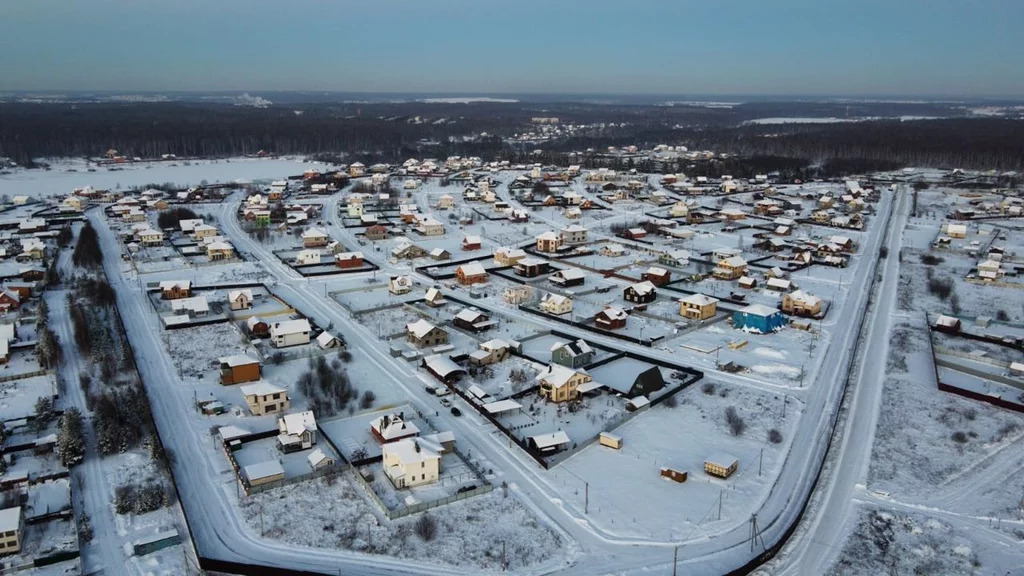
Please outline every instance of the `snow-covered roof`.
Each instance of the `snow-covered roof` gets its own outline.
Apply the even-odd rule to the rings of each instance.
[[[301,412],[288,414],[281,417],[280,421],[283,425],[282,428],[284,433],[291,435],[300,435],[307,430],[314,431],[318,429],[314,414],[311,410]]]
[[[558,364],[549,364],[547,368],[536,377],[536,381],[541,381],[546,382],[556,387],[564,385],[569,380],[580,372]]]
[[[262,462],[242,467],[246,478],[252,481],[284,474],[284,470],[281,464],[275,460]]]
[[[645,272],[649,275],[658,276],[664,276],[668,274],[667,270],[660,267],[652,266]]]
[[[320,238],[324,238],[328,237],[328,234],[322,230],[314,227],[306,230],[302,233],[302,239]]]
[[[295,334],[305,332],[309,332],[311,328],[308,320],[304,318],[277,322],[271,325],[270,330],[272,336],[277,335],[282,335]]]
[[[399,437],[419,434],[419,429],[414,423],[405,421],[399,414],[391,414],[381,416],[371,422],[371,428],[386,440]]]
[[[205,296],[202,295],[186,298],[171,300],[172,310],[175,311],[180,311],[184,310],[191,311],[195,313],[209,312],[209,305]]]
[[[719,302],[718,299],[699,293],[695,293],[682,298],[679,301],[697,306],[705,306]]]
[[[546,241],[554,241],[559,239],[559,235],[552,231],[547,231],[542,233],[536,237],[537,240]]]
[[[743,258],[739,256],[733,256],[723,259],[720,263],[720,265],[724,265],[732,267],[740,267],[747,266],[747,262]]]
[[[813,295],[809,293],[802,290],[797,290],[788,295],[791,299],[799,301],[804,303],[808,305],[815,305],[821,302],[821,298]]]
[[[285,389],[265,381],[261,380],[253,383],[240,386],[239,389],[244,396],[263,396],[286,392]]]
[[[260,363],[259,360],[243,354],[220,357],[218,360],[221,364],[226,364],[230,367],[234,367]]]
[[[180,288],[185,289],[190,289],[191,285],[191,280],[171,280],[169,281],[161,281],[159,284],[159,289],[163,291],[176,289]]]
[[[566,444],[570,442],[568,435],[563,431],[558,431],[556,432],[548,433],[531,436],[530,438],[539,449],[543,449]]]
[[[449,375],[464,370],[447,356],[440,354],[436,354],[428,357],[424,360],[425,364],[429,369],[440,377],[445,378]]]
[[[612,306],[608,306],[598,314],[602,314],[610,319],[615,320],[625,319],[628,315],[625,311],[620,308]]]
[[[221,437],[222,441],[226,442],[237,438],[251,434],[250,430],[234,425],[218,427],[218,433]]]
[[[510,411],[522,408],[522,405],[515,401],[510,399],[506,399],[484,404],[483,407],[489,414],[497,414],[503,412]]]
[[[316,448],[307,456],[307,460],[311,466],[315,468],[315,467],[325,460],[329,458],[325,452],[320,448]]]
[[[406,331],[411,334],[416,338],[422,338],[428,334],[431,331],[437,327],[426,320],[421,318],[414,322],[406,325]]]
[[[228,293],[228,297],[229,301],[234,301],[242,297],[246,299],[251,301],[253,298],[253,294],[251,289],[243,289],[239,290],[230,290]]]
[[[317,336],[316,341],[320,346],[325,348],[331,345],[334,340],[337,338],[325,330],[319,335]]]
[[[466,322],[475,322],[482,317],[487,318],[484,314],[478,310],[467,308],[460,311],[455,317]]]
[[[789,289],[791,285],[791,281],[789,280],[778,278],[769,278],[766,283],[766,286],[773,289],[784,290]],[[795,293],[791,296],[795,297]]]
[[[951,316],[945,315],[940,314],[935,323],[936,326],[950,327],[954,327],[959,323],[959,319]]]
[[[386,444],[382,448],[382,455],[385,462],[395,457],[399,462],[399,466],[406,467],[428,460],[440,459],[439,451],[429,442],[422,438],[407,438]]]
[[[0,510],[0,532],[15,531],[19,529],[21,517],[21,506],[12,507]]]
[[[426,291],[425,296],[425,300],[433,302],[442,301],[445,299],[439,289],[431,288]]]
[[[476,235],[468,235],[463,238],[463,243],[468,244],[480,244],[481,240],[480,236]]]
[[[633,284],[629,287],[637,294],[642,296],[656,291],[654,284],[649,281],[644,281]]]
[[[566,348],[570,356],[574,357],[578,355],[592,352],[593,350],[586,341],[582,339],[578,339],[578,340],[566,342],[557,342],[551,346],[551,351],[553,352],[558,349],[562,348]]]
[[[559,306],[566,302],[570,300],[568,297],[561,295],[553,293],[546,293],[542,299],[542,303],[549,303],[555,306]]]
[[[776,309],[762,304],[751,304],[739,310],[740,313],[756,316],[767,317],[780,312]]]
[[[555,273],[554,276],[557,276],[565,280],[573,280],[583,278],[585,277],[585,273],[581,270],[573,268],[566,268],[568,269],[561,270]]]
[[[738,462],[738,458],[726,453],[713,453],[706,458],[704,462],[710,463],[727,468]]]
[[[479,262],[475,261],[461,265],[459,268],[465,276],[477,276],[486,274],[486,271],[482,265]]]

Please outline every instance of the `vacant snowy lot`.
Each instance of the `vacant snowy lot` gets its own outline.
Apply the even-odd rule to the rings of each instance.
[[[431,510],[426,514],[437,521],[436,535],[427,542],[414,527],[421,515],[390,521],[380,518],[347,471],[332,480],[324,478],[267,491],[241,500],[242,513],[253,531],[260,531],[260,511],[266,536],[299,546],[337,548],[430,562],[438,562],[468,569],[500,570],[502,566],[502,548],[504,544],[509,570],[521,569],[546,561],[561,553],[561,539],[529,513],[511,492],[506,497],[500,487],[487,494]]]

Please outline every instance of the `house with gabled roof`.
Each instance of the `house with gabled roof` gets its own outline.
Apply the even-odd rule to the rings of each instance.
[[[628,315],[625,311],[620,308],[612,306],[607,306],[595,316],[595,325],[599,328],[608,330],[612,330],[625,327]]]
[[[383,415],[371,421],[370,425],[371,433],[380,443],[385,444],[407,438],[418,436],[420,432],[419,428],[412,422],[408,421],[404,418],[404,412]]]
[[[507,358],[510,352],[511,344],[505,340],[499,339],[492,339],[480,344],[479,349],[469,354],[469,359],[470,363],[478,366],[494,364],[502,361]]]
[[[656,286],[663,286],[668,284],[671,280],[671,272],[662,267],[651,266],[646,271],[641,274],[641,280],[649,282]]]
[[[572,312],[573,306],[573,300],[569,297],[553,293],[545,293],[538,305],[539,309],[549,314],[556,315],[568,314]]]
[[[303,242],[303,246],[307,248],[312,248],[326,246],[330,239],[329,235],[321,229],[313,227],[303,231],[301,237]]]
[[[301,412],[286,414],[278,419],[278,427],[279,433],[277,437],[278,448],[283,452],[288,453],[311,448],[317,441],[318,426],[314,414],[311,410]]]
[[[251,308],[253,303],[253,293],[251,289],[237,289],[228,291],[228,299],[230,310],[243,310]]]
[[[626,301],[640,304],[653,302],[656,299],[657,291],[654,284],[650,281],[644,280],[644,281],[633,284],[625,288],[623,292],[623,297]]]
[[[583,371],[574,369],[558,364],[550,364],[535,378],[539,383],[539,395],[551,402],[564,402],[574,400],[579,397],[579,386],[592,381],[591,376]]]
[[[720,260],[711,274],[715,277],[723,280],[734,280],[746,275],[748,264],[741,256],[731,256],[731,257]]]
[[[298,319],[275,322],[270,326],[269,333],[273,345],[279,348],[300,345],[309,343],[311,338],[311,327],[309,321],[304,318]]]
[[[567,268],[562,270],[557,271],[549,277],[549,281],[562,287],[570,287],[583,285],[585,281],[585,273],[581,270],[574,268]]]
[[[255,416],[261,416],[266,414],[286,412],[290,407],[290,400],[285,389],[262,380],[249,384],[245,384],[239,387],[251,414]]]
[[[406,325],[406,338],[408,342],[420,348],[431,347],[449,343],[449,336],[447,332],[422,318],[414,322]]]
[[[461,284],[466,285],[470,285],[478,283],[483,283],[487,281],[487,272],[479,261],[473,261],[459,266],[456,270],[456,280]]]
[[[495,250],[494,257],[495,264],[502,266],[512,266],[528,256],[523,249],[509,247],[505,246]]]
[[[563,240],[562,236],[552,231],[548,231],[541,234],[536,237],[536,249],[537,251],[550,253],[557,252],[563,244]]]
[[[680,299],[680,315],[692,320],[704,320],[712,318],[717,314],[717,304],[719,300],[704,294],[696,293],[684,297]]]
[[[813,317],[821,313],[823,303],[821,298],[802,290],[796,290],[783,296],[782,305],[782,311],[786,313],[798,316]]]
[[[169,281],[161,281],[158,286],[162,299],[169,300],[183,298],[191,297],[191,281],[187,280],[173,280]]]
[[[577,340],[564,342],[556,342],[551,349],[551,362],[572,369],[578,369],[593,362],[596,352],[586,341],[581,339]]]
[[[242,354],[238,354],[219,358],[221,376],[220,381],[222,385],[230,385],[259,380],[261,376],[260,363],[258,359]]]
[[[441,450],[439,446],[425,438],[408,438],[385,444],[382,450],[382,466],[385,474],[396,489],[400,489],[434,483],[438,481],[441,467]]]

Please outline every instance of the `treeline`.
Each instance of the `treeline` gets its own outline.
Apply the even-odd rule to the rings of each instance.
[[[823,124],[743,125],[744,120],[769,116],[876,116],[896,114],[951,116],[964,113],[947,105],[854,104],[791,102],[746,104],[728,110],[690,106],[618,106],[579,103],[527,104],[436,104],[410,103],[310,104],[293,107],[250,108],[208,103],[168,102],[88,105],[0,103],[0,154],[25,165],[42,156],[99,156],[112,147],[126,156],[152,158],[168,153],[184,157],[216,157],[255,154],[261,151],[273,154],[307,154],[333,160],[393,163],[412,157],[460,155],[534,162],[564,159],[564,153],[632,144],[644,147],[667,143],[752,157],[799,159],[820,170],[853,169],[854,165],[835,164],[836,160],[874,166],[908,165],[1011,170],[1024,169],[1024,134],[1015,120],[998,118],[957,118],[917,121],[886,120]],[[562,121],[589,124],[570,138],[513,144],[504,137],[540,129],[529,121],[534,116],[558,116]],[[600,163],[596,154],[577,163]]]

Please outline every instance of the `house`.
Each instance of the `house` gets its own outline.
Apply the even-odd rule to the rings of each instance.
[[[628,315],[623,309],[616,307],[608,306],[595,316],[595,325],[600,328],[608,330],[612,330],[625,327]]]
[[[255,316],[249,317],[246,322],[246,326],[251,336],[256,337],[264,337],[269,335],[270,326],[267,322]]]
[[[650,282],[656,286],[663,286],[668,284],[671,279],[671,274],[667,269],[652,266],[646,271],[642,273],[641,280]]]
[[[567,449],[571,442],[567,434],[563,431],[556,431],[558,432],[540,434],[527,438],[527,442],[529,446],[543,454],[549,454],[558,452]]]
[[[540,310],[553,315],[571,314],[573,307],[573,300],[568,297],[553,293],[546,293],[542,298],[538,306]]]
[[[622,256],[626,254],[625,248],[621,245],[617,244],[605,244],[600,250],[600,255],[608,257],[618,257]]]
[[[259,380],[261,376],[260,364],[258,359],[253,358],[246,355],[234,355],[219,358],[221,376],[220,380],[222,385],[229,385]]]
[[[716,278],[727,280],[733,280],[738,279],[745,275],[747,271],[747,262],[740,256],[736,255],[720,260],[716,268],[712,271],[712,275]]]
[[[521,260],[513,266],[513,270],[516,275],[531,278],[546,274],[550,269],[550,264],[545,260],[529,257]]]
[[[733,474],[738,468],[738,459],[732,456],[723,454],[719,454],[706,459],[704,465],[704,469],[707,474],[722,478],[727,478]]]
[[[252,307],[253,301],[253,294],[251,289],[239,289],[237,290],[230,290],[228,293],[228,299],[230,310],[244,310]]]
[[[261,416],[267,414],[285,412],[290,408],[290,400],[285,389],[261,380],[251,384],[242,385],[239,389],[244,397],[251,414],[255,416]]]
[[[376,241],[388,239],[389,231],[386,226],[379,224],[375,224],[366,228],[364,232],[364,236],[367,240]]]
[[[494,251],[494,260],[496,265],[503,266],[511,266],[523,259],[527,257],[527,255],[525,251],[521,249],[508,247],[501,247]]]
[[[178,281],[161,281],[158,286],[161,293],[161,298],[165,300],[170,300],[182,298],[187,298],[191,296],[191,281],[184,280]]]
[[[632,228],[624,230],[619,236],[632,240],[638,240],[646,237],[647,233],[643,228]]]
[[[415,424],[404,420],[404,413],[393,414],[393,413],[380,416],[372,421],[370,425],[372,435],[381,443],[384,444],[407,438],[418,436],[420,431]]]
[[[427,347],[432,347],[448,343],[449,339],[447,332],[441,328],[436,326],[424,319],[420,319],[415,322],[406,325],[406,337],[407,341],[420,348]]]
[[[579,244],[587,242],[588,230],[587,228],[582,226],[573,224],[565,227],[561,230],[561,234],[564,244]]]
[[[443,248],[438,247],[430,251],[429,255],[431,259],[437,261],[441,261],[450,260],[452,256],[450,252]]]
[[[693,320],[704,320],[709,319],[715,316],[717,312],[717,306],[718,300],[703,294],[697,293],[692,294],[680,299],[680,315]]]
[[[33,238],[20,238],[21,252],[17,257],[19,261],[27,259],[36,260],[41,260],[45,257],[46,251],[45,244],[37,238],[31,237]]]
[[[769,277],[765,284],[766,290],[770,290],[778,292],[785,292],[790,291],[793,286],[791,281],[787,279],[776,277]],[[767,273],[765,277],[768,277]]]
[[[311,327],[307,319],[304,318],[300,319],[290,320],[273,323],[270,327],[269,333],[273,346],[280,348],[305,344],[310,343],[311,333]]]
[[[967,236],[968,228],[966,224],[957,224],[949,223],[944,225],[945,230],[945,234],[951,238],[958,239],[963,239]]]
[[[470,363],[478,366],[494,364],[502,361],[509,355],[511,344],[501,339],[493,339],[480,344],[479,349],[473,352],[469,356]]]
[[[400,275],[396,276],[390,276],[388,285],[390,294],[401,295],[406,294],[412,291],[413,285],[411,277],[406,275]]]
[[[754,289],[757,285],[757,280],[751,277],[747,276],[741,276],[737,281],[737,285],[741,288],[745,289],[750,290]]]
[[[336,462],[334,458],[328,455],[320,448],[315,448],[307,457],[307,461],[314,472],[325,468],[329,468],[334,466]]]
[[[408,438],[391,443],[385,444],[382,450],[382,466],[385,474],[397,490],[437,482],[439,478],[441,458],[439,447],[432,442],[423,438]]]
[[[659,264],[677,267],[683,267],[688,266],[691,254],[688,250],[676,250],[660,254],[658,260]]]
[[[786,323],[785,317],[780,311],[760,304],[752,304],[733,313],[733,327],[739,329],[749,332],[767,334],[781,329]]]
[[[959,318],[940,314],[932,327],[937,331],[949,333],[958,333],[961,329],[961,322]]]
[[[364,164],[358,161],[349,165],[349,176],[355,178],[365,176],[366,172],[366,168]]]
[[[660,369],[656,366],[649,366],[630,380],[629,378],[610,377],[607,381],[601,381],[601,384],[607,388],[628,398],[646,397],[653,393],[663,389],[665,384],[663,375]]]
[[[585,273],[579,269],[571,268],[561,270],[557,271],[549,277],[549,281],[564,288],[583,285],[585,281]]]
[[[171,301],[171,305],[172,311],[179,313],[185,313],[194,316],[206,316],[209,312],[209,305],[206,296],[200,295],[187,298],[176,299]]]
[[[788,314],[799,316],[813,317],[819,315],[822,309],[822,299],[802,290],[797,290],[784,295],[782,302],[782,311]]]
[[[19,552],[21,550],[24,530],[24,514],[22,506],[18,505],[0,510],[0,554],[10,554]]]
[[[564,239],[559,235],[552,231],[548,231],[541,234],[536,237],[536,249],[537,251],[550,253],[557,252],[562,245]]]
[[[322,349],[331,349],[340,347],[342,344],[341,340],[332,334],[325,330],[318,335],[316,339],[318,346]]]
[[[423,248],[411,242],[406,241],[400,243],[392,249],[392,255],[394,258],[405,259],[414,259],[423,257],[427,255],[427,251]]]
[[[317,433],[318,429],[314,414],[310,409],[299,413],[286,414],[277,420],[279,433],[277,437],[278,446],[283,452],[288,453],[311,448],[317,441]]]
[[[143,246],[162,246],[164,239],[164,232],[150,228],[149,228],[136,232],[140,242]]]
[[[252,487],[284,481],[285,475],[282,465],[277,460],[272,460],[253,464],[242,467],[242,474],[249,484]]]
[[[19,308],[21,300],[21,298],[18,292],[5,288],[0,289],[0,311],[6,312],[11,310],[15,310]]]
[[[453,324],[458,327],[473,332],[481,332],[497,325],[497,321],[492,320],[486,315],[475,308],[467,308],[460,311],[453,320]]]
[[[424,300],[427,305],[431,307],[439,307],[445,305],[446,301],[442,293],[436,288],[430,288],[425,292]]]
[[[317,228],[310,228],[302,232],[301,236],[304,248],[313,248],[326,246],[330,239],[327,233]]]
[[[296,265],[317,265],[321,263],[321,251],[318,249],[303,249],[296,256]]]
[[[342,252],[335,255],[335,263],[338,268],[345,269],[356,269],[364,267],[364,258],[362,252]]]
[[[458,283],[465,285],[470,285],[478,283],[483,283],[487,281],[487,273],[483,267],[478,261],[474,261],[459,266],[456,270],[456,279]]]
[[[435,236],[444,234],[444,225],[439,221],[431,217],[427,217],[420,220],[416,230],[421,234],[427,236]]]
[[[566,367],[560,364],[550,364],[535,378],[539,383],[539,395],[551,402],[564,402],[574,400],[579,397],[579,386],[592,381],[591,376],[582,371]]]
[[[633,284],[625,288],[623,292],[623,297],[626,301],[634,303],[648,303],[652,302],[656,299],[657,291],[653,283],[646,280],[641,282]]]
[[[442,194],[439,198],[437,207],[440,209],[450,209],[454,207],[454,197],[449,194]]]
[[[197,240],[201,240],[205,238],[212,237],[217,235],[217,229],[214,227],[204,223],[195,226],[192,231],[193,237]]]
[[[689,213],[689,206],[684,202],[680,201],[673,204],[669,209],[669,215],[674,218],[686,217]]]
[[[575,341],[563,342],[558,342],[553,345],[551,349],[551,362],[572,369],[578,369],[592,362],[595,356],[595,350],[585,341],[581,339]]]
[[[465,236],[462,240],[462,250],[466,251],[479,250],[481,247],[481,240],[480,236],[476,235]]]
[[[207,256],[212,261],[231,259],[234,255],[234,249],[231,244],[223,241],[214,241],[206,245]]]
[[[515,285],[506,287],[503,291],[503,299],[510,304],[519,305],[524,303],[530,300],[533,294],[533,287],[526,285]]]

